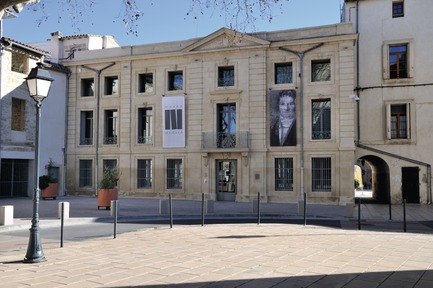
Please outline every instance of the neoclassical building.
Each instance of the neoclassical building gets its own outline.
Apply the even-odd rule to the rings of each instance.
[[[75,51],[74,56],[62,62],[72,71],[69,82],[67,153],[67,189],[69,194],[95,195],[104,168],[118,167],[122,173],[118,186],[121,196],[166,197],[170,194],[179,199],[200,199],[203,192],[210,199],[221,201],[251,201],[259,191],[263,200],[271,202],[298,202],[306,192],[309,202],[343,204],[353,202],[353,169],[355,161],[356,115],[356,102],[351,98],[355,85],[355,52],[357,36],[350,22],[332,25],[292,30],[244,34],[223,28],[205,37],[180,41],[86,51]]]

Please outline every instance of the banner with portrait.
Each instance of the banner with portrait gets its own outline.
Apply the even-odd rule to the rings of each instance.
[[[163,136],[163,148],[174,148],[185,147],[185,96],[167,96],[162,98],[162,110]]]
[[[296,146],[297,142],[296,135],[296,90],[292,89],[288,90],[271,90],[270,93],[270,132],[270,146]]]

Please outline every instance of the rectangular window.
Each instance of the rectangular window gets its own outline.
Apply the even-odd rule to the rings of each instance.
[[[137,188],[140,189],[147,188],[151,188],[152,186],[152,160],[150,159],[140,159],[138,160],[137,161]]]
[[[331,192],[331,158],[327,157],[328,158],[312,158],[312,191]]]
[[[329,98],[325,100],[312,100],[312,139],[317,140],[327,139],[331,139],[331,102]]]
[[[93,111],[81,111],[80,114],[80,145],[92,145],[93,143]]]
[[[182,187],[183,175],[183,171],[182,159],[168,159],[167,162],[167,188],[170,189],[181,189]]]
[[[139,108],[138,111],[138,143],[152,144],[152,141],[153,119],[153,113],[152,108]]]
[[[224,67],[218,67],[218,87],[221,87],[234,86],[234,66],[228,66]]]
[[[404,104],[398,104],[396,105],[391,105],[390,108],[390,129],[391,127],[390,135],[391,133],[390,138],[393,139],[405,139],[409,138],[408,135],[408,113],[407,109],[408,105]]]
[[[275,161],[275,190],[280,191],[293,191],[293,158],[276,158]]]
[[[275,84],[284,84],[293,83],[292,73],[293,73],[292,65],[291,61],[290,63],[275,63]]]
[[[105,77],[104,84],[104,95],[118,95],[118,76],[112,76],[108,77]]]
[[[11,130],[16,131],[25,131],[25,111],[26,101],[24,100],[19,99],[15,98],[12,98],[12,105]]]
[[[26,55],[24,54],[13,51],[12,52],[12,63],[11,70],[15,72],[26,74],[27,74],[28,70],[29,70],[28,65],[28,59]]]
[[[390,76],[389,74],[390,79],[408,78],[407,63],[408,56],[407,54],[408,50],[407,48],[407,44],[404,44],[400,45],[393,45],[389,46],[389,70]]]
[[[103,163],[103,167],[104,171],[107,170],[112,170],[117,168],[117,160],[115,159],[104,159],[102,165]]]
[[[141,93],[148,93],[153,92],[153,73],[144,73],[138,75],[138,92]]]
[[[81,188],[85,188],[92,187],[92,160],[80,160],[79,163],[79,187]]]
[[[218,104],[217,107],[218,111],[217,120],[217,148],[232,148],[236,147],[236,103],[229,103],[227,104]]]
[[[117,138],[118,132],[117,134],[118,128],[118,114],[117,110],[105,110],[105,127],[104,144],[117,144]]]
[[[183,72],[181,71],[170,71],[172,72],[168,72],[168,90],[170,91],[183,90]]]
[[[392,5],[392,16],[393,18],[404,17],[404,1],[399,1],[397,2],[393,2]]]
[[[94,96],[94,78],[88,78],[84,79],[81,79],[81,96],[84,97]]]
[[[322,60],[313,60],[311,63],[311,81],[313,82],[330,81],[331,79],[331,63],[330,59],[324,59]]]

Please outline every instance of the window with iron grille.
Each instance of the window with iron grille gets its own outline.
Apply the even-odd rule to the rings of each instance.
[[[11,130],[16,131],[25,131],[25,122],[26,118],[25,115],[25,111],[26,101],[21,99],[13,98],[12,99],[12,109],[11,126]]]
[[[80,160],[79,163],[79,187],[81,188],[92,187],[92,160]]]
[[[81,79],[81,97],[87,97],[94,96],[94,78],[84,78],[86,79]]]
[[[183,175],[183,171],[182,159],[167,159],[167,188],[170,189],[181,189],[182,187]]]
[[[225,104],[217,104],[218,115],[217,116],[217,148],[232,148],[236,147],[236,103],[227,103]]]
[[[138,159],[137,162],[137,188],[140,189],[147,188],[151,188],[152,186],[152,160],[150,159]]]
[[[392,79],[407,78],[408,76],[408,69],[407,71],[408,65],[407,66],[408,53],[407,44],[401,44],[399,45],[393,45],[389,46],[389,74],[390,72],[389,78]]]
[[[234,66],[226,66],[224,67],[218,67],[218,87],[234,86]]]
[[[148,144],[152,143],[152,139],[153,119],[153,113],[152,108],[139,108],[138,111],[138,143],[141,144]]]
[[[331,192],[331,158],[327,157],[316,157],[312,159],[312,191],[315,192],[319,191],[322,192]]]
[[[149,93],[153,91],[153,73],[143,73],[138,75],[138,92],[141,93]]]
[[[280,191],[293,191],[293,158],[275,158],[275,190]]]
[[[117,136],[118,124],[117,122],[118,118],[118,114],[117,110],[105,110],[105,127],[104,144],[117,144]]]
[[[331,102],[329,98],[324,100],[312,100],[312,139],[317,140],[327,139],[331,139]]]
[[[80,145],[92,145],[93,143],[93,111],[81,111],[80,114]]]
[[[404,1],[397,1],[392,3],[392,16],[393,18],[404,17]]]
[[[313,60],[311,63],[311,81],[313,82],[330,81],[331,79],[331,63],[330,59],[324,59],[322,60]]]
[[[292,72],[293,74],[292,63],[290,62],[288,63],[275,63],[275,84],[284,84],[293,83],[293,77]]]

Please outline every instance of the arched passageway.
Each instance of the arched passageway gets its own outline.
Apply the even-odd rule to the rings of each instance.
[[[389,168],[387,164],[384,160],[379,157],[371,155],[367,155],[362,157],[360,157],[355,164],[362,168],[362,181],[363,189],[372,191],[372,197],[363,199],[363,202],[383,204],[388,204],[390,201],[390,175]]]

